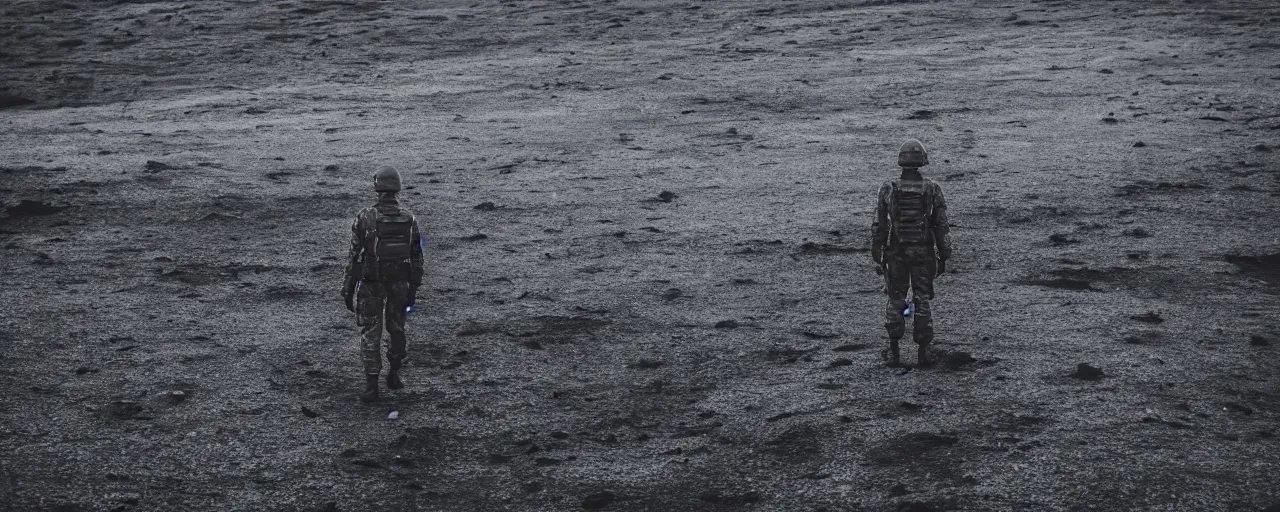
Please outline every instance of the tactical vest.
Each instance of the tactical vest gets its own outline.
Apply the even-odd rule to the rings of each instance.
[[[364,279],[369,280],[387,282],[406,281],[410,280],[412,249],[412,229],[415,218],[407,212],[401,211],[394,215],[386,215],[374,209],[375,227],[366,241],[364,264]]]
[[[897,245],[926,245],[932,242],[928,221],[932,213],[932,198],[928,195],[925,180],[893,180],[892,185],[891,205],[890,212],[892,227],[892,244]]]

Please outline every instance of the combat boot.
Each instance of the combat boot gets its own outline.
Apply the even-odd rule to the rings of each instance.
[[[899,340],[895,338],[891,338],[889,348],[886,355],[887,365],[891,367],[897,367],[901,365],[900,363]]]
[[[401,362],[397,360],[395,361],[390,361],[388,374],[387,374],[386,379],[387,387],[392,390],[397,390],[402,389],[404,385],[400,377]]]
[[[360,395],[360,401],[368,403],[377,401],[378,397],[378,374],[366,375],[367,382],[365,391]]]
[[[918,366],[923,367],[931,366],[933,363],[929,356],[928,344],[919,344],[918,347]]]

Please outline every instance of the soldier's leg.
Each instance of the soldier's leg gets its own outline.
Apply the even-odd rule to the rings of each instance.
[[[385,312],[385,322],[389,340],[387,354],[389,365],[387,380],[388,387],[392,389],[403,389],[403,383],[400,377],[401,362],[407,357],[405,327],[406,317],[404,309],[408,301],[408,283],[396,283],[391,286],[388,296]]]
[[[383,326],[383,309],[385,305],[385,293],[379,283],[361,283],[357,296],[357,323],[361,329],[361,345],[363,364],[366,377],[366,388],[359,398],[365,402],[375,402],[378,398],[378,377],[381,370],[380,343]]]
[[[384,310],[386,302],[385,292],[380,283],[361,283],[357,299],[358,324],[361,328],[361,345],[364,368],[366,375],[378,375],[382,369],[381,356],[381,341],[384,324]]]
[[[909,267],[902,262],[890,259],[885,266],[885,290],[888,297],[885,312],[885,327],[890,340],[889,355],[888,359],[891,365],[898,365],[898,347],[899,339],[905,335],[905,321],[902,315],[909,284]]]
[[[917,262],[912,265],[911,277],[913,293],[913,302],[915,309],[913,320],[913,339],[918,344],[920,364],[929,364],[927,347],[932,342],[934,333],[932,323],[931,301],[934,293],[933,282],[936,272],[936,263],[930,260],[925,262]]]

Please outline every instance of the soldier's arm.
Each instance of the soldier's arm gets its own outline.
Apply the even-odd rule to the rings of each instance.
[[[940,186],[935,183],[933,196],[933,216],[930,220],[930,226],[937,249],[939,258],[944,261],[948,260],[952,254],[952,246],[949,234],[949,224],[944,195]]]
[[[344,296],[353,293],[362,273],[361,261],[363,254],[364,245],[362,237],[363,234],[360,228],[360,217],[358,215],[351,228],[350,246],[345,273],[343,289]]]
[[[877,194],[875,211],[871,228],[872,234],[871,248],[873,259],[877,264],[882,261],[883,250],[887,242],[889,231],[887,204],[885,200],[887,193],[888,184],[884,184],[879,190]]]
[[[412,288],[417,289],[421,284],[424,271],[423,243],[418,224],[415,218],[411,228],[411,257],[410,284]]]

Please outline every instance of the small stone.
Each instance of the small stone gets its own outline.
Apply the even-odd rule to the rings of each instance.
[[[1270,339],[1264,336],[1260,335],[1252,335],[1250,338],[1250,346],[1269,346],[1271,343]]]
[[[853,364],[852,360],[845,358],[838,358],[831,362],[828,366],[830,368],[849,366]]]
[[[1103,371],[1086,363],[1079,363],[1075,372],[1071,374],[1071,377],[1083,380],[1097,380],[1103,378],[1105,375]]]
[[[153,172],[165,170],[171,170],[175,168],[168,164],[152,160],[147,160],[145,166],[146,169]]]
[[[473,209],[481,211],[491,211],[497,209],[497,206],[492,202],[483,202],[473,207]]]
[[[1133,320],[1145,323],[1149,323],[1158,324],[1163,322],[1164,320],[1158,312],[1147,312],[1140,315],[1131,315],[1129,318]]]
[[[590,495],[584,498],[581,504],[584,510],[599,510],[604,508],[615,502],[617,498],[613,493],[606,491]]]
[[[320,414],[313,411],[305,406],[301,406],[301,411],[303,415],[309,418],[316,418],[320,416]]]
[[[668,203],[679,197],[678,195],[672,192],[663,190],[665,191],[660,192],[657,197],[659,201],[663,202]]]
[[[180,402],[184,401],[187,397],[186,391],[178,390],[174,390],[176,391],[171,391],[168,395],[171,400],[175,402]]]
[[[900,483],[893,486],[889,489],[888,494],[893,497],[902,496],[909,494],[909,492],[904,484]]]
[[[1143,141],[1138,141],[1133,144],[1133,147],[1138,148],[1145,147],[1146,145]]]

